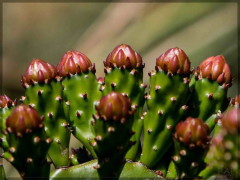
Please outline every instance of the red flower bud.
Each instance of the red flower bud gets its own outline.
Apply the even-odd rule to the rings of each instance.
[[[224,113],[223,117],[222,118],[222,123],[223,127],[227,130],[227,132],[234,134],[238,133],[238,132],[240,129],[240,109],[238,108],[231,108],[231,109]]]
[[[124,44],[122,44],[114,48],[114,50],[110,53],[106,59],[105,66],[108,67],[115,67],[115,66],[119,68],[122,67],[130,69],[137,68],[143,68],[144,66],[142,63],[142,57],[136,52],[128,45]]]
[[[30,85],[30,84],[34,84],[34,82],[43,83],[46,81],[44,80],[50,80],[55,78],[57,73],[56,72],[56,68],[52,65],[40,59],[33,59],[30,63],[26,71],[25,75],[22,76],[22,83],[24,87],[26,83],[27,84]]]
[[[99,105],[96,108],[97,111],[99,116],[106,120],[111,120],[124,122],[128,116],[132,114],[131,104],[130,99],[117,92],[112,92],[107,95],[101,98]]]
[[[9,108],[15,105],[15,104],[8,96],[4,95],[2,96],[0,96],[0,108],[4,108],[8,107]]]
[[[11,133],[11,131],[16,134],[20,133],[21,134],[29,132],[34,129],[39,128],[42,122],[42,120],[38,114],[38,112],[34,109],[25,105],[18,105],[20,106],[16,106],[10,116],[7,118],[6,123],[7,128]]]
[[[64,54],[61,60],[57,66],[57,70],[59,75],[63,77],[67,76],[69,74],[75,75],[73,74],[84,72],[84,73],[90,70],[95,71],[94,67],[88,57],[82,53],[77,51],[68,51],[68,52]]]
[[[220,85],[221,84],[231,85],[232,78],[229,66],[226,62],[225,58],[221,55],[215,57],[213,56],[212,56],[203,61],[198,67],[197,69],[197,73],[199,78],[207,78],[211,80],[217,81]]]
[[[181,122],[178,123],[176,127],[175,137],[181,142],[185,144],[190,146],[192,145],[201,147],[205,147],[208,142],[209,142],[209,138],[208,136],[210,132],[209,127],[201,120],[197,118],[188,117],[185,121]]]
[[[171,48],[161,55],[156,59],[156,66],[166,72],[173,74],[189,75],[190,73],[190,62],[188,57],[182,49],[178,48]]]

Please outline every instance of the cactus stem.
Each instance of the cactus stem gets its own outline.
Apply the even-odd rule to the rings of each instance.
[[[108,131],[109,133],[113,133],[115,130],[115,128],[111,126],[109,128],[108,126]]]
[[[35,138],[34,136],[34,143],[39,143],[41,141],[40,137],[36,136]]]
[[[9,150],[9,152],[13,153],[17,150],[13,147],[10,147]]]
[[[152,133],[152,129],[149,128],[147,131],[149,135],[150,134]]]

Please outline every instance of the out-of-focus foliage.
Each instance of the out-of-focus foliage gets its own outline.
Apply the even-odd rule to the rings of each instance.
[[[68,50],[77,50],[83,52],[96,64],[97,76],[103,76],[103,61],[112,50],[116,46],[122,43],[130,44],[135,50],[141,54],[146,65],[144,82],[148,82],[147,72],[154,69],[156,58],[168,49],[172,47],[179,47],[184,50],[187,54],[194,67],[209,56],[221,54],[225,56],[231,68],[234,78],[233,87],[229,89],[229,96],[235,96],[237,93],[237,88],[239,80],[238,64],[237,33],[238,26],[237,21],[237,3],[139,3],[88,3],[3,3],[3,39],[2,86],[3,91],[1,94],[5,93],[13,99],[23,95],[23,89],[20,82],[20,75],[24,73],[28,63],[34,58],[39,58],[55,65],[58,63],[62,55]],[[8,178],[16,176],[7,169]]]

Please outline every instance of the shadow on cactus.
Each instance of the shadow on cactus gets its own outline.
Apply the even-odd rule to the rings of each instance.
[[[191,70],[191,64],[189,58],[181,48],[171,48],[157,58],[155,67],[149,74],[149,87],[143,83],[143,72],[144,64],[141,56],[127,44],[121,44],[113,49],[104,62],[105,77],[95,77],[95,66],[86,55],[77,51],[69,51],[65,53],[56,67],[40,59],[32,60],[22,78],[22,84],[25,89],[25,95],[14,101],[5,95],[0,96],[0,107],[1,117],[0,136],[2,153],[1,157],[10,162],[17,170],[23,179],[34,178],[95,178],[100,179],[111,178],[115,179],[128,178],[195,178],[202,179],[223,177],[230,178],[239,178],[238,166],[239,156],[239,95],[229,100],[226,94],[232,82],[231,72],[226,60],[222,55],[209,57],[205,60],[195,69]],[[74,150],[70,145],[70,137],[72,133],[83,146]],[[1,179],[6,179],[3,165],[0,165],[0,173]],[[147,109],[143,109],[145,102]]]

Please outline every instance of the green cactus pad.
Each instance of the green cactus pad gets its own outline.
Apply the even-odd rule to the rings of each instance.
[[[131,137],[131,141],[135,142],[135,144],[133,144],[131,148],[128,152],[126,156],[127,159],[136,160],[137,156],[141,150],[140,138],[142,133],[143,124],[143,120],[141,118],[143,109],[144,101],[144,94],[146,86],[143,84],[142,79],[143,74],[142,69],[135,69],[131,70],[127,69],[120,69],[116,68],[112,69],[110,68],[106,68],[106,72],[105,80],[104,91],[103,91],[105,95],[112,91],[114,91],[122,93],[127,95],[131,100],[133,106],[137,105],[136,106],[136,111],[134,115],[134,120],[132,128],[132,130],[136,133]]]
[[[98,173],[95,167],[97,166],[97,160],[93,160],[86,163],[70,167],[71,168],[63,169],[59,169],[51,173],[50,180],[58,178],[69,178],[67,179],[74,178],[89,178],[89,177],[98,179],[99,177]],[[138,179],[147,178],[162,178],[160,179],[164,178],[157,175],[157,174],[152,171],[148,169],[142,164],[138,162],[126,162],[120,176],[120,179],[133,178],[140,178]]]
[[[189,92],[188,87],[187,80],[179,75],[174,75],[172,76],[162,71],[158,71],[150,73],[150,91],[148,95],[146,95],[147,103],[148,110],[144,117],[144,142],[142,155],[140,161],[146,165],[151,168],[155,166],[158,162],[164,155],[172,143],[172,136],[173,130],[175,126],[182,117],[187,108],[185,105]]]
[[[189,100],[189,105],[192,109],[189,112],[189,116],[196,117],[200,118],[201,119],[206,122],[207,126],[208,124],[211,131],[214,127],[217,122],[216,119],[217,119],[217,115],[225,110],[228,104],[227,97],[227,88],[225,88],[217,83],[216,81],[212,81],[205,78],[197,80],[196,81],[194,76],[191,81],[191,83],[190,87],[192,90],[192,94],[190,99]]]
[[[91,123],[93,119],[92,116],[95,112],[95,106],[102,95],[98,88],[99,84],[98,84],[94,72],[87,72],[85,73],[77,74],[70,76],[65,77],[62,82],[63,88],[64,110],[69,122],[72,129],[72,132],[77,139],[81,141],[85,147],[89,150],[94,157],[96,157],[95,153],[92,148],[92,146],[88,143],[94,138],[94,134]]]
[[[70,131],[66,127],[67,122],[64,116],[62,97],[62,86],[60,82],[56,80],[52,80],[52,81],[46,84],[44,83],[31,85],[27,87],[25,92],[26,98],[24,99],[24,103],[29,105],[37,109],[40,115],[44,115],[44,120],[45,130],[48,137],[52,138],[53,142],[52,142],[48,153],[50,158],[53,162],[56,167],[68,166],[69,162],[69,154],[68,150],[70,138]]]

